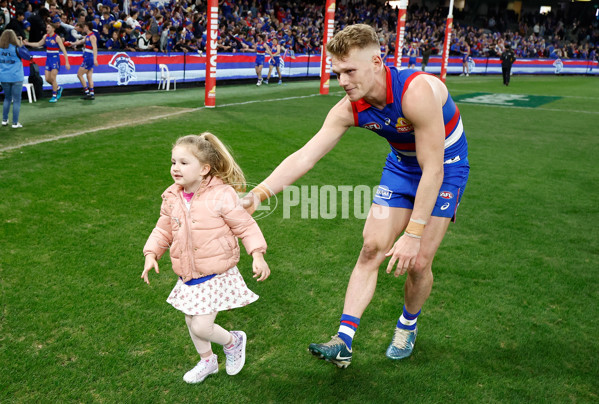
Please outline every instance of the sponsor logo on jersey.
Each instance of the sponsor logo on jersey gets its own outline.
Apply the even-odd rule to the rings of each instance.
[[[451,199],[453,198],[453,194],[451,192],[447,191],[441,191],[440,193],[440,197],[446,199]]]
[[[446,203],[442,205],[440,209],[443,211],[449,208],[450,207],[450,203],[448,202],[446,202]]]
[[[397,132],[400,133],[408,133],[413,131],[414,129],[413,125],[411,122],[404,118],[400,117],[397,121],[396,126]]]
[[[387,200],[391,199],[391,197],[393,193],[393,191],[388,189],[386,186],[379,185],[379,186],[376,192],[376,197],[383,199],[387,199]]]
[[[371,130],[379,130],[383,127],[378,123],[374,122],[371,122],[364,125],[362,126],[365,128]]]

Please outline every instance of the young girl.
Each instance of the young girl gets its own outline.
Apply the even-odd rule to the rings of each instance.
[[[270,270],[263,257],[267,247],[265,240],[256,222],[242,207],[235,191],[245,191],[245,180],[242,172],[225,146],[215,135],[206,132],[200,135],[191,135],[179,138],[172,149],[171,174],[175,183],[163,192],[160,217],[144,248],[145,264],[141,277],[149,284],[148,275],[152,268],[159,272],[157,261],[169,248],[173,270],[180,278],[166,301],[184,313],[191,338],[201,359],[196,366],[184,375],[183,379],[188,383],[200,383],[208,376],[218,372],[217,357],[210,348],[213,342],[224,346],[227,374],[234,375],[240,372],[245,362],[246,334],[242,331],[228,331],[214,323],[217,312],[247,305],[257,300],[258,296],[248,289],[236,265],[240,257],[240,250],[236,237],[241,239],[247,252],[253,256],[253,272],[258,281],[264,281],[270,274]]]
[[[62,94],[63,88],[58,85],[57,81],[57,77],[60,67],[60,56],[59,51],[63,52],[65,59],[65,66],[68,71],[70,68],[69,59],[61,37],[55,33],[55,28],[49,21],[46,25],[46,33],[41,40],[35,43],[31,43],[27,41],[22,41],[25,45],[33,47],[39,47],[45,44],[47,54],[46,58],[45,75],[45,79],[52,87],[52,96],[49,102],[54,103],[60,99]]]

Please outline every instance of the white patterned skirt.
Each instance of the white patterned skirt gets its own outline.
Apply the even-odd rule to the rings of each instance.
[[[203,315],[245,306],[257,300],[260,297],[250,290],[247,286],[237,267],[235,266],[224,273],[202,283],[194,285],[187,285],[179,278],[177,282],[167,299],[167,302],[177,309],[188,315]]]

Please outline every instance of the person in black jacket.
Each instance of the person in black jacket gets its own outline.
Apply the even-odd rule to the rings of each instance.
[[[505,51],[501,55],[501,60],[503,79],[503,83],[505,86],[509,86],[512,65],[516,59],[515,54],[511,48],[510,44],[505,44]]]
[[[12,29],[15,33],[18,39],[19,38],[26,38],[23,22],[25,18],[24,14],[21,10],[21,12],[17,12],[15,18],[12,18],[5,28],[6,29]]]

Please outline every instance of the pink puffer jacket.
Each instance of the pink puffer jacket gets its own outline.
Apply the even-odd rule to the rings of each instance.
[[[186,281],[212,274],[220,274],[235,266],[240,258],[240,249],[236,237],[240,238],[249,254],[266,251],[267,245],[260,229],[254,219],[242,207],[238,196],[232,187],[223,183],[219,177],[212,177],[206,185],[201,187],[194,195],[191,201],[190,211],[186,208],[181,187],[175,184],[166,189],[162,196],[162,203],[160,217],[143,250],[145,255],[154,253],[158,260],[170,247],[170,255],[174,272]]]

